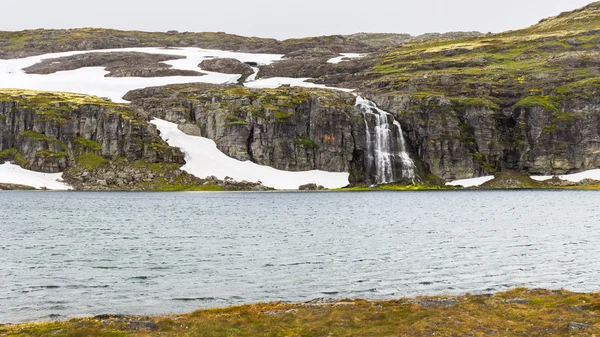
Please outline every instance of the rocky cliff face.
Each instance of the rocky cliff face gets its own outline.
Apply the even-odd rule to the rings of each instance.
[[[435,175],[448,180],[467,178],[493,174],[499,171],[518,171],[533,175],[567,174],[600,167],[600,80],[586,80],[562,87],[554,95],[542,96],[526,96],[511,105],[503,107],[486,100],[449,98],[442,95],[421,96],[409,95],[378,96],[376,100],[381,106],[395,114],[405,127],[405,131],[412,144],[416,144],[416,153],[425,165],[427,170]]]
[[[426,171],[448,180],[476,177],[503,171],[516,171],[527,174],[542,175],[573,173],[600,167],[599,154],[599,119],[600,69],[597,56],[600,51],[600,2],[595,2],[583,8],[542,21],[538,24],[523,30],[450,41],[434,41],[426,43],[410,43],[377,56],[378,62],[367,71],[349,77],[361,91],[399,119]],[[320,78],[327,83],[327,75]]]
[[[0,162],[7,160],[16,162],[22,167],[41,172],[63,172],[64,180],[78,190],[266,190],[260,183],[238,182],[230,180],[221,181],[213,177],[195,177],[179,169],[185,163],[183,153],[177,148],[170,147],[161,139],[155,126],[147,122],[147,115],[135,107],[112,103],[96,97],[72,94],[4,89],[0,91]]]
[[[175,85],[166,87],[143,89],[130,92],[124,97],[157,118],[180,123],[184,132],[213,139],[223,153],[240,160],[250,160],[259,164],[290,171],[323,170],[333,172],[350,172],[353,183],[365,181],[364,173],[365,131],[364,122],[359,109],[354,106],[355,97],[349,94],[324,90],[296,88],[258,89],[204,85]]]
[[[115,160],[120,157],[132,161],[142,159],[151,163],[156,162],[183,163],[183,156],[179,151],[166,145],[160,138],[154,126],[146,122],[146,117],[138,110],[99,99],[81,95],[44,93],[35,91],[3,90],[0,96],[0,151],[7,153],[13,152],[26,167],[43,172],[59,172],[76,162],[79,156],[86,154],[109,160]]]

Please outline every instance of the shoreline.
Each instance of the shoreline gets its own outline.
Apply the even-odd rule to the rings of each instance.
[[[458,335],[483,336],[488,335],[511,336],[558,336],[563,335],[580,336],[591,336],[600,326],[600,293],[577,293],[564,290],[552,290],[516,288],[511,290],[494,294],[446,296],[430,296],[384,300],[340,299],[320,299],[299,303],[276,302],[251,304],[221,308],[204,309],[185,314],[169,314],[153,316],[106,314],[59,321],[35,322],[12,324],[0,324],[0,336],[14,337],[21,336],[254,336],[320,336],[324,335],[371,336],[414,336],[433,335],[454,336]]]
[[[522,188],[517,187],[497,188],[469,187],[470,188],[452,187],[432,187],[410,186],[393,186],[388,188],[354,187],[336,189],[314,190],[266,190],[262,191],[242,190],[237,191],[233,190],[196,190],[192,189],[188,190],[93,190],[66,190],[36,189],[25,185],[5,184],[3,186],[13,185],[20,188],[0,188],[0,192],[22,191],[35,192],[57,192],[80,193],[96,193],[94,192],[109,193],[119,192],[128,193],[321,193],[344,192],[447,192],[468,191],[472,192],[477,191],[559,191],[567,190],[574,191],[600,191],[600,185],[561,186],[557,186]]]

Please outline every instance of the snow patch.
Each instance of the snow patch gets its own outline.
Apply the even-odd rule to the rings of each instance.
[[[24,169],[19,166],[9,163],[0,164],[0,183],[24,185],[40,189],[44,188],[52,190],[71,190],[72,188],[62,181],[62,173],[42,173]]]
[[[156,125],[163,139],[171,146],[178,147],[184,152],[187,163],[181,168],[185,171],[198,177],[203,178],[213,175],[222,180],[228,176],[237,181],[261,182],[266,186],[282,190],[297,190],[300,185],[312,183],[329,188],[340,188],[349,185],[349,173],[337,173],[314,170],[315,171],[295,172],[278,170],[271,167],[259,165],[249,161],[240,161],[229,157],[219,150],[214,141],[206,138],[187,135],[178,129],[177,124],[154,118],[151,123]]]
[[[446,183],[447,186],[455,186],[472,187],[479,186],[485,183],[494,179],[494,176],[484,176],[486,177],[482,177],[467,179],[458,180]]]
[[[576,183],[586,179],[600,180],[600,169],[593,169],[595,170],[590,170],[574,174],[563,175],[557,176],[562,180],[564,180]],[[535,180],[540,181],[548,180],[553,178],[553,176],[531,176],[531,178]]]
[[[573,174],[565,175],[561,175],[557,176],[562,180],[565,180],[570,182],[577,183],[585,179],[600,180],[600,169],[595,169]],[[451,186],[458,186],[469,187],[480,186],[486,182],[490,181],[495,178],[492,176],[483,177],[468,179],[458,180],[446,183],[446,185]],[[539,181],[543,181],[548,180],[553,178],[553,176],[529,176],[534,180]]]
[[[343,59],[348,58],[359,58],[364,56],[363,54],[351,53],[342,53],[341,56],[336,57],[328,60],[327,63],[336,64],[337,64],[346,60]]]
[[[351,92],[355,89],[338,88],[325,86],[325,85],[308,82],[305,81],[310,78],[298,78],[276,77],[272,78],[260,79],[245,83],[244,85],[249,88],[277,88],[283,85],[297,86],[301,87],[312,88],[317,88],[326,89],[337,90],[345,92]]]

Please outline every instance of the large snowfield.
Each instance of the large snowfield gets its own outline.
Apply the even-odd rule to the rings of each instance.
[[[271,167],[259,165],[249,161],[240,161],[227,156],[218,150],[214,141],[206,138],[187,135],[178,129],[177,124],[158,119],[154,119],[151,123],[155,124],[161,133],[161,137],[167,141],[170,146],[179,147],[185,154],[186,164],[181,168],[189,173],[199,177],[205,177],[213,175],[222,180],[228,176],[237,181],[261,182],[266,186],[283,190],[291,190],[298,189],[300,185],[312,183],[329,188],[340,188],[349,184],[349,174],[318,171],[293,172],[278,170]]]
[[[257,54],[193,48],[125,48],[115,49],[67,52],[47,54],[20,59],[6,60],[0,60],[0,88],[12,88],[69,92],[93,95],[108,98],[115,102],[122,103],[127,102],[122,98],[128,91],[147,87],[183,83],[205,83],[218,84],[235,83],[242,76],[205,71],[197,66],[204,60],[212,58],[233,58],[243,62],[255,62],[261,65],[267,65],[282,59],[283,55],[275,54]],[[174,60],[162,62],[171,65],[173,69],[200,71],[207,75],[201,76],[177,76],[142,78],[136,77],[117,78],[104,76],[109,73],[102,67],[88,67],[75,70],[57,72],[52,74],[26,74],[23,69],[38,63],[45,59],[57,58],[89,53],[105,53],[107,52],[135,52],[185,56],[185,59]],[[316,88],[328,88],[322,85],[306,82],[307,78],[288,78],[280,77],[255,80],[248,82],[248,87],[257,88],[275,88],[285,84],[289,85]],[[350,89],[330,88],[338,90],[353,91]]]

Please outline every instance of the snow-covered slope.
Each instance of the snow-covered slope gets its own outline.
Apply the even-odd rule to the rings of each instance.
[[[349,184],[349,173],[336,173],[320,171],[292,172],[279,170],[266,166],[259,165],[249,161],[240,161],[227,156],[217,149],[216,144],[210,139],[186,135],[178,129],[176,124],[155,118],[151,123],[155,124],[161,133],[161,137],[172,146],[179,147],[185,153],[187,164],[181,168],[187,172],[199,177],[205,177],[213,175],[222,180],[228,176],[238,181],[246,180],[252,182],[260,181],[266,186],[278,189],[297,189],[300,185],[312,183],[329,188],[340,188]]]
[[[0,165],[0,183],[25,185],[39,189],[44,188],[52,190],[68,190],[73,189],[62,181],[62,173],[43,173],[31,171],[9,163],[5,163]]]
[[[48,54],[20,59],[6,60],[0,60],[0,88],[13,88],[70,92],[94,95],[109,98],[115,102],[126,102],[121,98],[129,91],[146,87],[182,83],[207,83],[216,84],[235,83],[242,75],[235,75],[204,71],[205,76],[178,76],[145,78],[129,77],[123,78],[105,77],[107,71],[101,67],[90,67],[69,71],[62,71],[52,74],[26,74],[22,69],[38,63],[45,59],[56,58],[88,53],[123,52],[136,52],[185,56],[185,59],[174,60],[163,62],[173,66],[174,69],[189,70],[201,70],[198,66],[203,60],[216,57],[221,58],[235,58],[242,62],[254,62],[265,65],[280,60],[284,55],[272,54],[262,54],[244,53],[194,48],[167,49],[163,48],[126,48],[115,49],[69,52]],[[282,78],[253,80],[256,76],[251,76],[251,81],[248,86],[255,88],[271,88],[286,84],[297,86],[326,88],[326,86],[307,82],[303,79],[291,78]],[[330,89],[343,90],[337,88]]]

